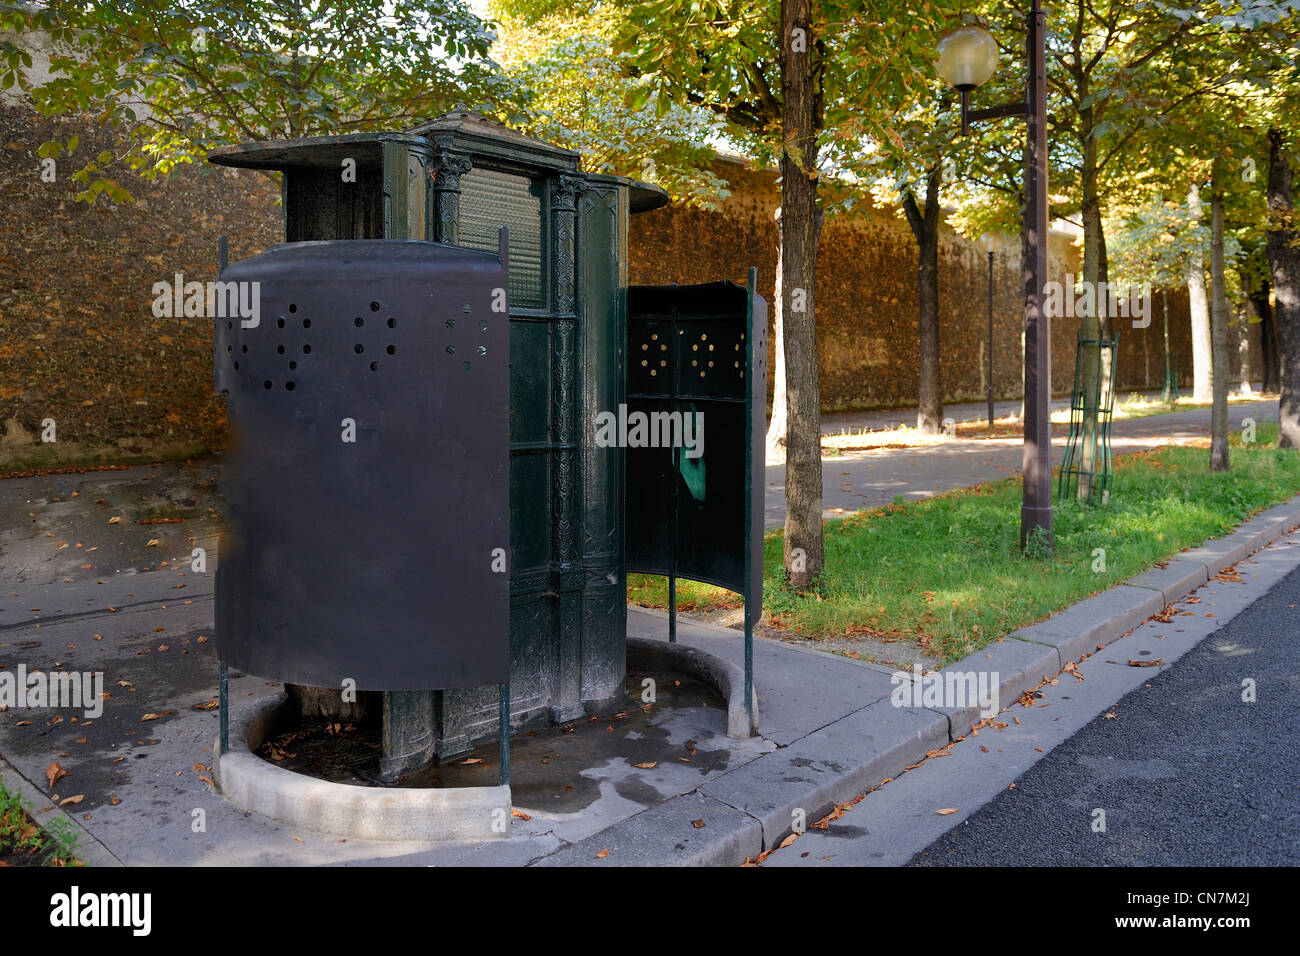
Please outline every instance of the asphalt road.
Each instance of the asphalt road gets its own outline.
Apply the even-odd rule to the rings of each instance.
[[[1000,865],[1095,866],[1275,866],[1300,864],[1300,766],[1295,745],[1300,726],[1300,576],[1298,567],[1228,624],[1114,706],[1124,719],[1093,721],[1038,762],[1015,784],[914,857],[910,865],[935,866]],[[1255,680],[1256,702],[1242,702],[1244,679]],[[1097,810],[1105,811],[1105,832],[1094,832]]]

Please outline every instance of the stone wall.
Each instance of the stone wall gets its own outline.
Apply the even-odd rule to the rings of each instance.
[[[60,458],[95,449],[109,455],[219,446],[225,438],[221,404],[212,393],[211,322],[201,318],[155,318],[152,285],[181,271],[187,280],[210,281],[216,274],[218,236],[229,234],[231,260],[256,254],[281,238],[277,183],[263,173],[184,165],[165,181],[147,182],[127,173],[121,177],[137,201],[125,206],[74,203],[76,161],[109,145],[107,134],[90,123],[45,120],[13,100],[0,103],[0,424],[0,465],[30,452],[44,418],[56,420]],[[820,242],[817,306],[822,395],[826,411],[913,404],[917,386],[916,247],[905,221],[891,210],[871,209],[865,214],[829,218]],[[762,295],[773,300],[778,192],[774,175],[722,160],[717,171],[732,183],[732,197],[715,213],[677,204],[632,218],[630,279],[637,284],[691,283],[727,278],[744,283],[749,265],[757,266]],[[943,389],[948,401],[985,396],[987,261],[983,249],[945,229],[941,242],[941,338]],[[995,255],[995,388],[1001,398],[1019,395],[1021,381],[1019,243],[1006,239]],[[1162,345],[1159,308],[1149,330],[1121,329],[1120,391],[1160,386]],[[1068,393],[1073,372],[1076,319],[1053,322],[1053,390]],[[1185,293],[1168,300],[1173,347],[1180,353],[1183,385],[1190,386],[1190,346]],[[41,180],[39,143],[74,133],[82,139],[76,158],[59,160],[55,182]],[[1067,236],[1052,236],[1052,277],[1077,269],[1078,250]]]
[[[205,318],[156,318],[152,313],[153,284],[183,272],[186,281],[216,278],[218,236],[229,233],[231,259],[253,255],[280,239],[278,185],[263,174],[186,165],[165,181],[147,182],[128,174],[121,178],[137,201],[116,207],[102,199],[93,205],[73,201],[81,186],[70,178],[84,160],[110,145],[108,135],[91,123],[51,122],[20,105],[0,103],[0,382],[0,422],[7,430],[0,447],[0,462],[25,455],[45,418],[55,419],[59,459],[95,451],[155,454],[167,449],[202,448],[224,441],[224,410],[213,393],[212,326]],[[82,140],[76,155],[57,161],[54,182],[43,181],[37,150],[41,142],[73,134]]]
[[[824,224],[819,245],[816,303],[822,400],[825,411],[912,405],[916,399],[919,360],[916,244],[900,210],[869,208],[862,214],[829,218]],[[744,284],[749,266],[757,266],[761,295],[773,302],[777,236],[774,214],[780,199],[775,174],[723,161],[715,171],[732,183],[733,196],[715,213],[676,204],[632,218],[630,279],[634,284],[691,283],[726,278]],[[988,282],[987,252],[945,226],[940,241],[941,379],[946,402],[986,397]],[[994,260],[994,386],[998,398],[1018,397],[1022,390],[1021,330],[1023,299],[1019,237],[999,237]],[[1139,330],[1120,319],[1119,391],[1124,392],[1161,386],[1163,371],[1163,332],[1160,294],[1156,294],[1150,328]],[[1052,385],[1055,394],[1069,394],[1073,381],[1078,319],[1061,317],[1052,323]],[[1170,294],[1168,304],[1172,349],[1180,355],[1182,385],[1191,388],[1190,339],[1186,293]],[[1081,250],[1070,236],[1053,233],[1050,246],[1051,279],[1080,271]],[[1258,371],[1258,335],[1255,331],[1252,367]]]

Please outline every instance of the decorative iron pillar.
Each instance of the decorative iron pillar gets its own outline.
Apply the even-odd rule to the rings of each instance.
[[[446,151],[433,156],[429,172],[431,187],[429,191],[430,205],[428,220],[433,232],[431,237],[434,241],[450,244],[458,244],[459,207],[461,190],[460,177],[470,171],[472,164],[468,158]]]
[[[626,561],[624,549],[626,449],[597,446],[594,424],[600,411],[616,412],[626,400],[628,192],[612,183],[591,183],[580,193],[577,222],[578,326],[584,386],[581,396],[581,455],[582,483],[581,560],[586,579],[582,594],[581,697],[588,704],[621,696],[625,675],[626,613]]]
[[[560,175],[551,181],[551,204],[555,265],[555,314],[560,317],[573,317],[575,306],[575,237],[576,199],[581,186],[580,181],[572,176]]]
[[[558,595],[558,625],[556,637],[556,666],[552,671],[553,683],[550,718],[557,722],[571,720],[583,715],[580,668],[583,575],[579,550],[579,522],[577,499],[581,495],[578,458],[579,426],[577,421],[581,377],[578,373],[577,338],[575,306],[575,251],[576,199],[581,182],[573,176],[559,175],[550,181],[550,197],[554,317],[551,326],[553,372],[552,385],[552,424],[553,458],[551,587]]]

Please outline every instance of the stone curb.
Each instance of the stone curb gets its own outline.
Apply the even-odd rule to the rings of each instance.
[[[327,782],[275,766],[251,753],[271,732],[275,714],[285,700],[283,695],[263,699],[231,717],[229,750],[220,754],[219,741],[214,741],[213,773],[225,799],[236,806],[293,827],[351,838],[381,841],[408,841],[475,842],[507,838],[510,824],[511,791],[508,786],[426,789],[382,788]]]
[[[746,738],[756,735],[758,731],[758,701],[756,688],[751,688],[752,720],[744,705],[744,672],[742,668],[712,654],[693,647],[645,638],[627,637],[628,662],[640,668],[682,673],[717,688],[727,702],[727,737]]]
[[[1062,653],[1055,645],[1020,639],[1013,634],[982,649],[935,673],[935,677],[946,681],[949,673],[976,674],[988,673],[990,685],[994,674],[997,678],[997,709],[1003,708],[1028,690],[1032,690],[1060,672],[1064,664]],[[969,701],[964,707],[929,707],[947,720],[948,740],[954,740],[968,733],[972,725],[982,720],[978,701]]]
[[[1101,593],[1066,608],[1042,622],[1013,632],[1009,637],[972,654],[937,673],[995,671],[1000,674],[999,703],[1002,707],[1059,673],[1064,665],[1100,650],[1204,584],[1216,574],[1286,534],[1290,528],[1300,525],[1300,495],[1248,519],[1227,535],[1173,556],[1161,567],[1152,568]],[[931,708],[949,717],[951,739],[965,735],[979,719],[978,706]],[[1042,648],[1040,652],[1027,649],[1025,645]]]
[[[695,791],[675,797],[541,859],[532,864],[538,866],[730,866],[761,853],[762,827],[758,820],[748,814]],[[595,854],[609,851],[603,858]]]
[[[777,845],[790,831],[794,810],[805,809],[808,824],[837,803],[849,800],[914,763],[946,740],[964,736],[980,718],[978,703],[959,708],[896,707],[883,699],[699,787],[534,862],[542,866],[612,865],[616,866],[735,865]],[[937,673],[990,671],[998,674],[999,708],[1060,673],[1064,665],[1111,643],[1230,566],[1300,526],[1299,496],[1252,517],[1226,536],[1177,555],[1162,568],[1151,569],[972,654]]]
[[[947,744],[947,720],[923,708],[894,707],[887,698],[848,715],[780,749],[764,755],[701,786],[699,791],[758,820],[762,827],[762,849],[772,849],[796,828],[796,814],[801,811],[803,830],[842,802],[853,798],[922,759],[927,752]]]
[[[10,792],[15,792],[25,800],[32,820],[43,829],[47,829],[51,819],[64,819],[76,836],[75,856],[88,866],[103,867],[120,867],[124,864],[115,856],[75,818],[57,806],[43,814],[37,811],[52,804],[49,796],[0,756],[0,780]]]
[[[1124,582],[1068,607],[1042,622],[1014,632],[1011,636],[1019,640],[1056,647],[1060,655],[1061,666],[1099,649],[1161,611],[1166,603],[1162,592]]]

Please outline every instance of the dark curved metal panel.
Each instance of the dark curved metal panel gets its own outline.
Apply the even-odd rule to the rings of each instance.
[[[509,283],[497,255],[422,241],[341,241],[287,243],[225,269],[221,281],[260,284],[260,322],[244,329],[238,317],[216,319],[217,386],[226,390],[233,443],[226,472],[227,518],[216,585],[218,637],[222,659],[241,670],[290,683],[336,688],[349,678],[362,690],[413,690],[497,684],[509,680],[509,574],[492,554],[509,552],[508,418],[508,320],[502,292]]]
[[[735,283],[723,282],[690,286],[630,287],[628,297],[627,569],[710,582],[748,595],[761,607],[763,557],[762,552],[763,451],[766,368],[766,307],[762,298]],[[642,437],[634,432],[633,414],[646,415],[647,429]],[[746,448],[746,416],[751,417],[750,448]],[[752,491],[750,511],[746,512],[746,481]]]

